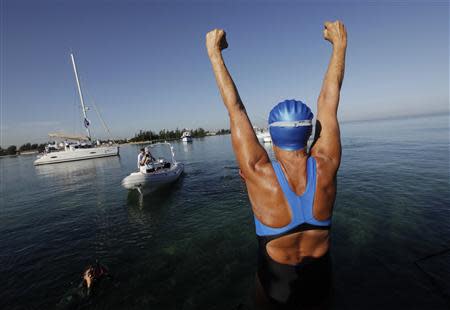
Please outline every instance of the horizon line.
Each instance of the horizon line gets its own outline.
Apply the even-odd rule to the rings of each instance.
[[[432,116],[438,116],[443,114],[441,113],[446,113],[446,116],[449,117],[449,110],[441,110],[443,111],[438,111],[421,114],[399,115],[395,115],[382,117],[378,117],[363,119],[358,119],[342,120],[338,123],[343,124],[363,122],[370,122],[377,121],[392,120],[405,119],[425,117]],[[8,146],[4,146],[0,145],[1,149],[5,149],[12,145],[19,146],[27,143],[36,144],[36,141],[33,143],[28,141],[21,144],[13,143],[15,144],[9,144]],[[117,140],[128,140],[132,138],[121,138],[117,136],[114,138]],[[197,128],[202,128],[207,131],[212,131],[201,126]],[[145,131],[154,131],[151,129],[139,129]],[[176,129],[166,129],[164,130],[172,131],[177,130]],[[225,129],[230,129],[228,128],[222,128]],[[47,141],[42,143],[49,142]],[[216,130],[217,128],[213,129]]]

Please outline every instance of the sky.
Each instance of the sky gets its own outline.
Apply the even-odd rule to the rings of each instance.
[[[228,116],[220,98],[205,48],[205,34],[211,29],[224,28],[230,47],[222,53],[254,125],[264,126],[270,109],[277,103],[286,99],[302,100],[316,112],[316,102],[331,52],[331,45],[322,38],[323,21],[341,19],[346,26],[348,33],[346,68],[338,119],[345,121],[449,112],[449,1],[218,1],[57,1],[43,0],[37,1],[1,0],[1,58],[0,147],[28,142],[46,142],[48,132],[83,133],[80,108],[69,53],[74,52],[94,136],[103,139],[106,135],[93,107],[94,102],[116,138],[131,138],[140,129],[152,130],[202,127],[208,129],[229,128]]]

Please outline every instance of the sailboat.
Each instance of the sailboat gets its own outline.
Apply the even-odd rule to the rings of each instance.
[[[84,103],[83,97],[74,56],[71,52],[70,56],[74,73],[83,115],[83,122],[87,135],[74,135],[59,133],[53,133],[49,134],[49,137],[61,140],[63,141],[59,143],[48,144],[45,149],[44,153],[40,154],[34,162],[34,165],[41,165],[65,162],[82,160],[119,155],[119,147],[115,145],[101,145],[98,140],[97,143],[93,143],[89,129],[90,123],[87,116],[87,108]]]

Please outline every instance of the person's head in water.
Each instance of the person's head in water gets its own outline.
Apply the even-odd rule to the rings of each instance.
[[[86,269],[83,275],[83,280],[84,280],[87,287],[90,288],[97,281],[103,278],[104,277],[109,275],[108,269],[97,261],[93,265],[89,265]]]
[[[312,120],[314,116],[309,107],[301,101],[291,100],[286,100],[279,103],[270,111],[269,118],[269,129],[273,144],[280,149],[287,151],[296,151],[305,149],[308,140],[312,132]]]

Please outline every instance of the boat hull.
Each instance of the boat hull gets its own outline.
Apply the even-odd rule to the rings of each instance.
[[[263,142],[266,143],[272,143],[272,140],[270,134],[269,136],[263,137]]]
[[[257,139],[265,143],[271,143],[272,141],[270,133],[267,131],[264,131],[256,133]]]
[[[98,147],[94,148],[78,149],[71,151],[64,151],[48,153],[43,155],[34,161],[34,166],[41,165],[59,163],[99,158],[119,155],[119,146],[109,146],[107,147]]]
[[[172,168],[153,173],[149,173],[135,172],[126,177],[122,181],[122,186],[129,190],[138,190],[143,193],[147,193],[155,190],[160,187],[164,185],[169,184],[175,181],[179,178],[182,173],[184,169],[184,165],[181,163],[176,163]]]

